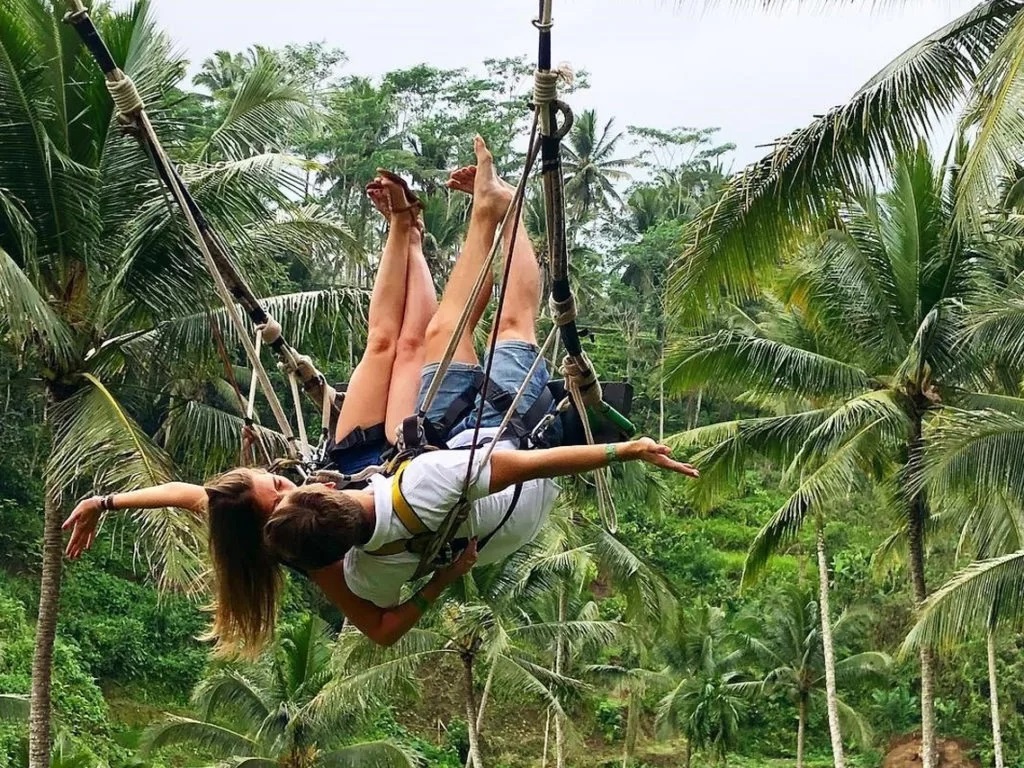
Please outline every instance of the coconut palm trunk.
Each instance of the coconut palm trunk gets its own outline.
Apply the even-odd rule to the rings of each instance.
[[[923,491],[919,490],[913,494],[909,505],[910,515],[908,533],[908,563],[914,600],[919,610],[928,596],[925,574],[925,526],[928,516],[927,504]],[[934,669],[935,659],[933,649],[923,646],[919,652],[921,675],[921,686],[920,699],[921,705],[922,768],[936,768],[936,742],[934,704]],[[924,452],[922,435],[923,427],[921,413],[913,414],[908,456],[907,467],[912,473],[922,466]]]
[[[462,654],[464,669],[466,718],[469,743],[469,757],[473,765],[477,768],[483,768],[483,763],[480,753],[478,733],[476,722],[477,708],[473,676],[474,652],[469,651]]]
[[[475,719],[477,735],[478,739],[483,725],[484,713],[493,683],[496,665],[492,664],[489,671],[477,710]],[[473,764],[473,759],[472,755],[468,755],[464,768],[470,768]]]
[[[845,768],[845,759],[839,717],[838,697],[836,681],[834,638],[833,640],[829,595],[829,569],[824,537],[823,523],[819,520],[817,528],[817,540],[816,544],[819,579],[819,607],[826,687],[826,696],[829,730],[835,768]],[[806,702],[801,701],[801,705],[805,706]]]
[[[564,732],[561,714],[557,710],[554,714],[555,746],[555,762],[556,768],[565,768],[565,746]],[[565,639],[564,633],[560,630],[556,641],[555,654],[555,674],[559,676],[564,674]],[[566,586],[562,583],[559,587],[558,602],[558,624],[562,627],[567,619],[568,605],[568,598]]]
[[[994,768],[1004,768],[1004,763],[1002,739],[997,687],[998,687],[996,663],[995,630],[990,627],[986,637],[990,698],[990,703],[993,739]]]
[[[805,737],[808,706],[807,697],[805,694],[801,694],[798,706],[798,724],[797,741],[796,764],[797,768],[804,768]]]
[[[29,726],[29,768],[50,768],[51,685],[53,654],[56,632],[62,571],[63,541],[61,527],[61,511],[55,489],[48,486],[45,491],[42,566],[39,603],[32,668],[32,675]]]

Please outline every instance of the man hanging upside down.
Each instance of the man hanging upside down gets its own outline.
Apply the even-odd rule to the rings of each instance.
[[[671,458],[669,448],[648,438],[612,444],[517,450],[519,443],[498,432],[503,415],[487,400],[478,426],[475,409],[440,435],[451,450],[428,451],[414,458],[396,476],[372,475],[365,488],[340,490],[329,483],[297,487],[287,479],[256,470],[234,469],[204,487],[177,482],[80,502],[63,526],[73,530],[66,554],[74,559],[92,544],[101,510],[175,506],[209,512],[210,551],[215,566],[217,607],[211,634],[219,651],[255,653],[272,637],[281,583],[281,563],[304,571],[357,628],[378,644],[393,644],[411,628],[448,585],[477,565],[501,560],[533,539],[547,518],[559,492],[553,478],[603,467],[612,461],[640,460],[695,478],[698,470]],[[452,172],[448,187],[471,194],[474,201],[464,248],[454,266],[438,306],[421,249],[415,198],[392,178],[379,177],[367,189],[376,206],[390,218],[390,229],[371,299],[367,348],[350,382],[338,421],[336,463],[348,475],[378,462],[383,443],[345,439],[382,423],[389,439],[404,417],[418,410],[467,303],[472,302],[471,313],[437,395],[425,416],[440,424],[450,405],[478,382],[482,371],[472,334],[485,309],[492,287],[489,280],[474,297],[472,291],[515,191],[495,174],[491,154],[480,137],[475,140],[476,165]],[[524,416],[546,387],[550,374],[542,360],[527,383],[526,376],[539,354],[535,324],[540,302],[540,269],[521,220],[508,225],[502,235],[505,259],[513,259],[503,311],[493,333],[497,336],[490,380],[509,394],[525,388],[517,413]],[[471,504],[468,518],[455,535],[466,544],[454,562],[435,571],[429,582],[406,602],[399,603],[402,585],[412,577],[421,557],[402,546],[414,534],[403,524],[399,512],[412,513],[426,530],[436,530],[463,493],[474,430],[482,441],[499,441],[484,466],[486,450],[476,450],[466,498]]]

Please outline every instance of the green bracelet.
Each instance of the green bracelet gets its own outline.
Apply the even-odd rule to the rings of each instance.
[[[410,601],[418,608],[421,613],[425,613],[430,609],[431,604],[419,591],[411,596]]]
[[[608,443],[605,447],[605,451],[609,464],[621,461],[617,453],[615,444]]]

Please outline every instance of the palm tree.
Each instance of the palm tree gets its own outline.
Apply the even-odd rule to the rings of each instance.
[[[952,406],[971,402],[982,368],[977,355],[962,343],[970,306],[977,304],[990,277],[987,271],[994,260],[987,241],[968,238],[954,225],[953,206],[958,197],[956,164],[937,169],[922,148],[913,153],[899,157],[888,193],[864,192],[838,209],[837,227],[814,240],[792,267],[795,274],[775,297],[765,297],[771,320],[750,328],[720,331],[680,342],[669,367],[669,384],[681,392],[713,385],[747,393],[748,400],[781,407],[781,413],[709,426],[686,433],[680,442],[705,449],[693,459],[702,467],[702,484],[694,490],[709,499],[725,490],[742,458],[757,453],[782,463],[797,489],[758,535],[747,563],[757,563],[795,536],[808,512],[836,505],[868,477],[883,483],[891,510],[907,523],[908,566],[914,601],[921,606],[929,594],[924,574],[926,525],[931,509],[921,475],[929,426]],[[923,737],[927,754],[934,752],[934,658],[931,649],[920,650]]]
[[[723,285],[733,300],[742,301],[757,294],[757,275],[771,269],[793,241],[810,230],[820,232],[832,226],[835,191],[859,188],[866,173],[884,177],[897,155],[910,150],[942,120],[963,104],[958,120],[961,131],[976,138],[963,161],[964,167],[953,215],[976,230],[980,228],[978,201],[994,203],[999,181],[1015,155],[1022,129],[1019,100],[1024,69],[1019,66],[1024,32],[1024,4],[1018,0],[987,0],[915,44],[867,81],[848,103],[828,110],[807,126],[775,141],[772,152],[730,179],[719,202],[702,211],[674,271],[673,282],[678,314],[691,320],[703,316]]]
[[[818,617],[818,603],[812,596],[799,590],[790,590],[782,595],[777,607],[761,625],[755,639],[755,649],[770,669],[762,680],[766,690],[782,690],[797,707],[798,717],[797,744],[797,768],[803,768],[807,719],[812,706],[821,699],[826,683],[826,662],[822,633],[824,621]],[[834,663],[837,682],[858,682],[868,680],[887,669],[892,663],[887,655],[875,651],[848,655]],[[854,709],[837,697],[837,709],[848,733],[852,732],[859,744],[866,745],[870,737],[869,725]],[[837,636],[863,629],[864,611],[846,611],[832,627]],[[841,767],[844,763],[839,739],[839,750],[833,745],[835,766]]]
[[[620,159],[615,157],[618,146],[625,134],[613,132],[614,119],[609,119],[599,131],[595,110],[586,110],[577,115],[571,129],[563,144],[565,175],[565,195],[568,207],[576,212],[575,218],[581,223],[586,222],[592,214],[609,210],[613,205],[622,205],[621,195],[614,185],[629,178],[627,169],[636,164],[633,158]]]
[[[349,744],[356,713],[333,708],[329,716],[322,711],[332,705],[324,696],[332,677],[331,661],[333,640],[323,619],[309,614],[293,626],[283,629],[274,644],[251,666],[220,668],[198,685],[192,697],[199,717],[168,716],[165,720],[148,728],[143,738],[142,754],[147,755],[163,746],[187,744],[216,753],[219,765],[244,765],[256,768],[333,768],[337,766],[367,766],[411,768],[417,764],[411,753],[388,741]]]
[[[200,70],[192,79],[192,84],[208,89],[214,97],[229,100],[235,96],[239,84],[253,68],[258,57],[269,52],[260,46],[256,46],[245,53],[234,53],[224,50],[219,50],[203,61]]]
[[[906,652],[923,646],[944,648],[985,632],[994,759],[996,768],[1004,766],[996,659],[998,626],[1018,623],[1023,614],[1018,594],[1024,583],[1020,563],[1024,556],[1024,506],[1011,488],[1020,485],[1020,472],[1017,461],[1007,461],[1006,448],[1016,451],[1023,431],[1013,432],[1013,406],[1022,407],[1024,402],[1008,396],[991,399],[1003,409],[956,413],[933,431],[929,489],[934,500],[947,510],[942,516],[961,531],[961,542],[971,544],[978,560],[960,571],[930,597],[903,646]]]
[[[46,472],[42,572],[31,694],[30,743],[31,768],[49,765],[51,663],[62,565],[61,506],[85,490],[80,478],[91,477],[97,488],[130,488],[169,480],[172,468],[168,454],[149,439],[130,412],[132,384],[143,378],[139,365],[156,361],[133,359],[125,349],[138,330],[168,324],[210,302],[209,294],[197,289],[202,264],[181,222],[170,218],[146,156],[119,134],[102,76],[62,20],[64,4],[39,0],[14,0],[0,7],[0,172],[0,310],[3,344],[30,368],[47,401],[45,420],[53,438]],[[237,242],[250,245],[249,234],[287,222],[286,166],[274,156],[242,161],[227,154],[233,147],[250,145],[229,114],[217,129],[223,162],[214,167],[184,167],[212,221]],[[115,57],[136,82],[159,131],[168,117],[159,100],[184,70],[154,26],[146,1],[124,12],[104,11],[97,22]],[[203,535],[194,517],[152,514],[140,535],[160,554],[157,565],[171,578],[194,584],[202,570],[196,555]],[[301,254],[303,239],[286,235],[287,227],[277,234]],[[291,110],[291,105],[275,102],[265,105],[268,116]],[[266,259],[266,250],[247,250],[249,267]]]
[[[709,751],[721,761],[738,742],[741,724],[747,708],[747,698],[757,685],[748,678],[741,669],[746,653],[746,641],[730,628],[722,609],[705,605],[694,612],[684,623],[684,628],[665,650],[670,665],[656,677],[663,683],[670,681],[670,690],[659,702],[657,721],[679,732],[687,739],[684,767],[689,768],[693,751]]]
[[[475,569],[434,609],[429,617],[390,649],[374,646],[357,632],[343,632],[337,660],[340,677],[336,685],[340,695],[363,696],[369,691],[388,691],[413,679],[419,666],[451,656],[457,657],[463,669],[463,693],[472,764],[482,768],[481,729],[483,712],[494,683],[501,686],[501,690],[545,702],[560,717],[565,694],[583,684],[559,664],[548,665],[551,649],[561,642],[583,649],[605,646],[625,630],[623,623],[599,619],[593,610],[583,610],[575,619],[564,618],[547,600],[556,593],[560,577],[579,565],[573,553],[562,550],[544,535],[541,540],[524,548],[503,562]],[[479,668],[488,670],[482,693],[476,682]],[[618,555],[623,567],[629,558]],[[645,581],[642,571],[637,581]]]

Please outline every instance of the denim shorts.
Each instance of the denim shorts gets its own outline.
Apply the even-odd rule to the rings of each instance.
[[[343,449],[334,449],[330,454],[333,468],[342,474],[353,475],[372,465],[378,465],[382,463],[382,454],[391,447],[390,443],[385,439],[369,441],[363,444]]]
[[[530,369],[539,354],[539,349],[536,345],[520,340],[507,340],[496,343],[490,376],[491,380],[513,397],[523,384]],[[454,361],[448,367],[432,405],[425,415],[427,419],[436,423],[441,419],[451,403],[473,384],[475,374],[483,372],[483,366]],[[544,390],[550,378],[547,362],[542,361],[525,387],[523,395],[515,410],[523,416]],[[481,428],[499,427],[505,414],[496,410],[491,403],[486,402],[480,420]],[[417,401],[417,410],[421,407],[439,363],[424,365],[421,375],[421,386]],[[455,424],[445,438],[476,427],[479,402],[479,395],[470,414]]]

